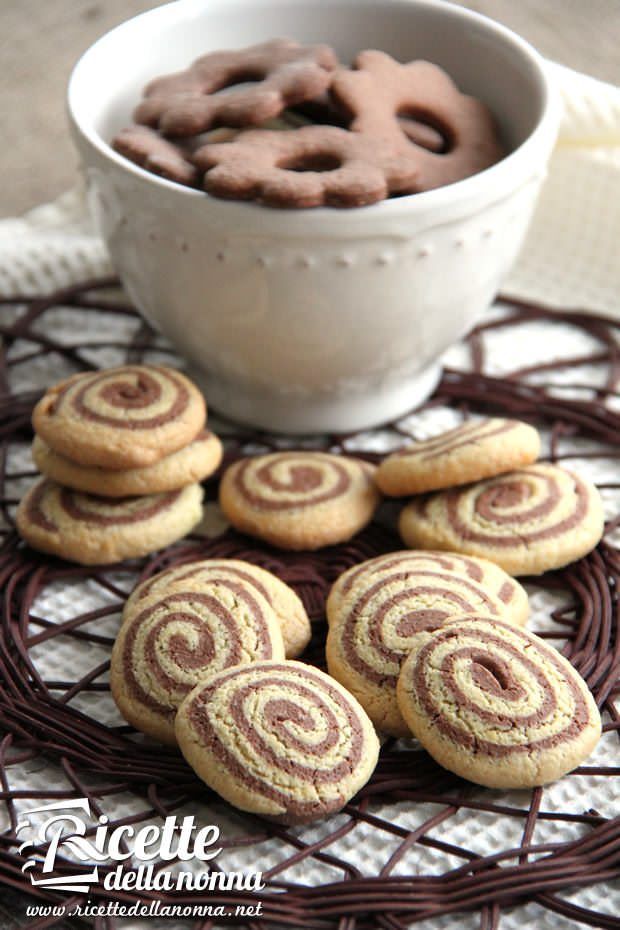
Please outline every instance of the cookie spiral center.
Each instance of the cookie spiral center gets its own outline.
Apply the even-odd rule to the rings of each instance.
[[[207,666],[212,662],[215,654],[215,645],[214,638],[211,632],[201,619],[191,614],[179,611],[167,615],[150,634],[149,644],[153,637],[158,635],[159,629],[167,624],[185,624],[187,629],[182,632],[176,631],[169,636],[167,643],[162,643],[175,665],[183,670],[195,669]],[[155,661],[155,649],[149,648],[146,653]],[[189,637],[190,630],[195,630],[194,636]]]
[[[270,464],[266,464],[257,471],[257,478],[263,483],[274,490],[288,492],[306,493],[314,490],[322,484],[322,476],[318,469],[309,465],[298,465],[292,464],[287,468],[287,477],[281,477]]]
[[[496,694],[510,690],[513,685],[512,677],[506,665],[495,658],[481,653],[477,654],[473,653],[472,658],[472,665],[471,674],[474,684],[482,690]]]
[[[120,381],[104,384],[101,390],[101,397],[109,404],[115,407],[137,409],[149,406],[159,399],[161,392],[160,385],[153,379],[140,373],[134,383],[127,381]]]

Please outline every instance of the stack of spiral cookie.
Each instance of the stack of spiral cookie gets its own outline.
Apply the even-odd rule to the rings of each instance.
[[[27,493],[18,506],[16,521],[21,536],[36,549],[84,564],[105,564],[150,553],[183,537],[202,519],[202,481],[220,465],[222,449],[219,439],[205,427],[207,414],[204,398],[195,385],[179,372],[162,366],[129,365],[102,371],[80,373],[50,388],[33,410],[33,458],[43,477]]]
[[[374,769],[380,748],[371,722],[355,698],[322,671],[290,658],[300,655],[310,639],[310,623],[299,597],[273,574],[246,562],[230,559],[214,559],[173,567],[140,584],[128,600],[112,655],[110,683],[113,696],[124,718],[142,732],[171,744],[177,743],[191,766],[207,784],[236,807],[290,823],[309,821],[340,809],[363,786]]]

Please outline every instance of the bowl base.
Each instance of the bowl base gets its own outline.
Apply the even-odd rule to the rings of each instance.
[[[190,367],[189,375],[204,392],[210,409],[235,422],[269,432],[296,435],[319,433],[336,433],[343,434],[374,428],[406,414],[428,398],[438,382],[442,367],[435,362],[414,377],[399,382],[398,386],[388,385],[378,388],[371,394],[345,393],[321,396],[279,392],[252,388],[226,382],[199,369]]]

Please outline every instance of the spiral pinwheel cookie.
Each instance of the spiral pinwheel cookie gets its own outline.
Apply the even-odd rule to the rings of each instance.
[[[33,428],[52,449],[76,463],[115,469],[124,469],[148,466],[190,443],[204,426],[206,417],[205,399],[195,386],[179,372],[161,366],[130,365],[101,371],[80,373],[50,388],[33,410]]]
[[[537,463],[492,479],[414,499],[405,507],[400,516],[399,529],[404,542],[413,548],[432,548],[453,550],[493,560],[512,575],[537,574],[569,564],[590,552],[601,539],[604,529],[603,505],[598,490],[589,482],[573,473],[553,465]]]
[[[250,535],[261,538],[278,547],[293,550],[316,549],[348,540],[371,520],[380,498],[373,479],[374,467],[358,459],[311,451],[274,453],[241,460],[230,466],[224,474],[220,487],[220,505],[233,526]]]
[[[186,535],[202,518],[202,487],[195,483],[177,491],[136,497],[113,499],[89,495],[66,488],[48,479],[40,479],[24,496],[17,509],[16,522],[19,533],[33,548],[82,564],[105,564],[147,554],[172,543]]]
[[[583,679],[562,655],[535,635],[487,618],[468,616],[444,622],[434,631],[421,633],[412,639],[410,655],[404,664],[398,682],[398,700],[402,713],[414,734],[436,761],[451,771],[471,781],[494,788],[525,788],[552,782],[581,763],[594,748],[602,732],[599,711]]]
[[[330,625],[326,651],[329,672],[358,699],[377,728],[394,736],[408,736],[409,729],[400,712],[396,697],[396,686],[401,667],[410,650],[412,642],[420,631],[434,629],[445,619],[455,614],[474,612],[517,625],[525,624],[528,614],[527,595],[520,585],[492,563],[451,553],[431,552],[395,552],[365,562],[348,570],[336,581],[328,598],[327,613]]]
[[[112,652],[110,682],[113,697],[124,718],[138,729],[166,743],[175,743],[174,720],[179,704],[203,677],[231,667],[268,659],[284,660],[284,647],[278,619],[270,604],[256,589],[231,573],[220,572],[207,584],[197,575],[187,575],[171,586],[162,585],[161,579],[141,597],[133,598],[125,607],[122,624]]]
[[[216,435],[204,429],[188,445],[148,466],[119,470],[78,464],[56,452],[37,435],[33,442],[32,453],[35,464],[41,473],[65,486],[104,497],[122,497],[158,493],[178,489],[188,484],[205,480],[218,468],[222,457],[222,444]]]
[[[540,438],[538,432],[526,423],[510,419],[492,418],[467,422],[456,428],[428,440],[415,443],[386,457],[377,468],[376,481],[383,493],[392,496],[405,496],[460,485],[503,473],[536,461],[540,452]]]
[[[155,596],[162,598],[189,583],[196,589],[208,593],[214,585],[222,584],[245,590],[251,595],[266,600],[277,617],[284,643],[286,658],[294,658],[301,654],[311,638],[310,622],[303,605],[294,590],[270,572],[245,561],[232,559],[209,559],[186,564],[165,570],[143,582],[132,593],[126,605],[125,614],[141,609],[144,601]]]
[[[300,662],[265,661],[224,671],[205,679],[185,698],[178,711],[175,726],[178,743],[189,764],[206,783],[235,807],[287,823],[303,823],[318,819],[341,809],[364,785],[374,770],[378,757],[379,743],[371,722],[354,697],[326,674]]]

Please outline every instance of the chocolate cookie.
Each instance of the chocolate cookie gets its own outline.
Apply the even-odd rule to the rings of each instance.
[[[163,597],[189,583],[197,590],[209,591],[213,585],[223,583],[241,588],[267,601],[277,616],[283,638],[286,658],[295,658],[303,652],[311,637],[311,626],[302,602],[293,590],[272,573],[245,561],[233,559],[210,559],[186,564],[165,570],[143,582],[132,593],[127,603],[127,610],[135,611],[140,609],[144,601],[155,596]]]
[[[379,743],[371,723],[355,699],[340,685],[318,669],[298,662],[272,662],[259,663],[218,673],[199,684],[180,705],[175,726],[178,743],[187,761],[207,784],[234,806],[286,823],[305,823],[338,811],[363,787],[374,769],[378,757]]]
[[[370,521],[380,498],[373,480],[374,468],[361,460],[319,452],[296,451],[275,453],[237,461],[225,471],[220,487],[220,505],[231,523],[240,530],[284,549],[315,549],[344,541],[350,538]]]
[[[146,170],[172,181],[189,186],[194,186],[200,178],[198,170],[191,160],[191,154],[180,146],[166,139],[150,128],[138,125],[122,129],[112,140],[112,147],[119,153]]]
[[[595,486],[573,473],[548,463],[528,466],[488,480],[414,499],[402,510],[399,527],[403,540],[413,548],[424,547],[453,550],[490,559],[514,575],[537,574],[569,564],[590,552],[601,539],[604,529],[603,503]]]
[[[105,564],[148,554],[170,544],[186,535],[202,518],[202,488],[197,484],[191,484],[182,489],[166,493],[119,499],[102,498],[68,489],[48,479],[40,479],[25,495],[17,508],[16,523],[20,535],[34,548],[82,564]]]
[[[534,463],[540,452],[540,436],[534,428],[517,420],[493,418],[468,421],[459,427],[424,441],[420,441],[391,454],[382,461],[377,470],[376,481],[383,493],[392,496],[405,496],[464,484],[509,471],[520,466]]]
[[[327,614],[330,626],[326,650],[329,673],[356,696],[378,729],[396,736],[408,736],[409,729],[402,717],[396,699],[396,685],[401,667],[409,652],[411,643],[421,630],[433,630],[451,615],[474,612],[522,626],[528,618],[528,602],[526,592],[497,566],[485,561],[448,553],[428,552],[396,552],[370,560],[350,569],[335,582],[327,602]]]
[[[270,206],[297,209],[321,206],[356,207],[368,205],[384,199],[391,193],[404,192],[414,185],[417,169],[399,154],[397,141],[355,133],[339,127],[314,125],[285,132],[276,132],[263,129],[247,130],[239,134],[234,141],[222,144],[207,144],[196,151],[194,158],[196,164],[204,173],[204,188],[212,195],[229,199],[254,200]]]
[[[382,51],[366,50],[359,53],[354,62],[354,70],[340,69],[334,77],[330,91],[340,107],[351,115],[349,128],[354,132],[380,142],[389,138],[397,141],[400,164],[409,166],[412,181],[401,193],[415,193],[429,190],[464,179],[494,164],[504,155],[492,115],[482,101],[462,93],[446,72],[435,64],[422,60],[401,64]],[[416,123],[422,121],[442,136],[444,143],[441,147],[429,132],[421,141],[416,125],[412,128],[402,121],[408,116]]]
[[[191,442],[205,425],[206,409],[204,399],[194,384],[179,372],[165,367],[145,365],[130,365],[101,371],[78,374],[50,388],[33,409],[33,428],[52,449],[79,464],[99,466],[112,469],[126,469],[151,465]]]
[[[145,88],[144,99],[137,108],[134,115],[136,122],[157,127],[167,136],[190,136],[199,134],[213,126],[253,126],[277,116],[287,107],[315,97],[327,88],[338,62],[333,50],[324,45],[304,46],[291,39],[277,38],[244,49],[213,51],[196,60],[187,70],[155,79]],[[226,93],[217,93],[226,87]]]
[[[562,655],[535,635],[488,618],[468,616],[444,622],[433,631],[421,633],[411,639],[409,655],[400,674],[397,691],[400,710],[415,736],[441,765],[464,778],[492,788],[525,788],[552,782],[581,763],[594,748],[602,732],[599,711],[583,679]]]

